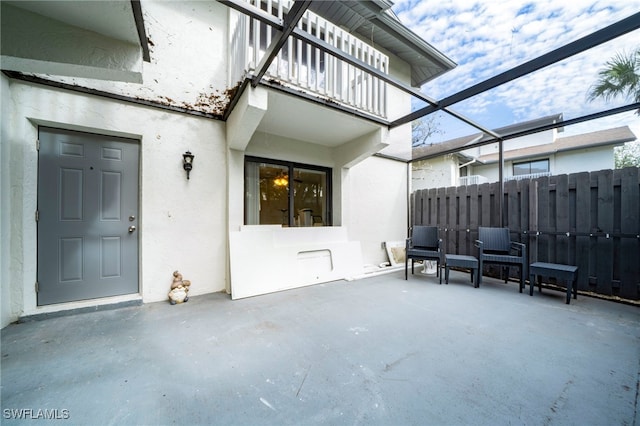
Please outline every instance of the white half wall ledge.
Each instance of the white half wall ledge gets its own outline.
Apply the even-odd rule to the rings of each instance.
[[[346,227],[316,227],[284,228],[278,225],[244,226],[238,231],[230,232],[230,249],[231,293],[232,299],[237,299],[339,280],[348,280],[352,277],[362,275],[364,270],[360,242],[348,240]]]

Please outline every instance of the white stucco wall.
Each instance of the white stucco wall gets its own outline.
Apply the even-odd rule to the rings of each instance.
[[[4,75],[0,73],[0,124],[1,128],[0,133],[0,284],[0,327],[3,327],[10,323],[15,317],[12,313],[11,285],[9,286],[11,274],[9,273],[11,248],[10,246],[12,229],[10,212],[11,208],[11,190],[9,160],[9,146],[11,114],[11,101],[9,80]]]
[[[140,201],[139,224],[140,293],[144,302],[166,300],[173,270],[179,269],[186,279],[191,279],[191,295],[225,290],[226,273],[226,167],[227,155],[223,122],[133,105],[80,94],[17,82],[11,82],[12,115],[8,121],[3,113],[3,129],[8,125],[13,131],[8,141],[3,137],[3,153],[9,150],[9,158],[2,157],[3,173],[8,165],[11,186],[22,190],[12,191],[13,197],[8,212],[12,233],[10,277],[3,279],[3,289],[8,282],[12,298],[12,309],[9,316],[13,319],[20,315],[32,315],[50,308],[37,308],[34,284],[36,280],[36,223],[34,219],[37,191],[37,125],[43,125],[140,139]],[[195,154],[194,168],[188,181],[182,166],[182,155],[187,149]],[[81,307],[85,302],[76,302],[67,307]],[[3,253],[7,248],[3,237]],[[3,300],[3,321],[5,304]]]
[[[0,38],[3,69],[24,72],[36,72],[46,74],[61,74],[88,77],[95,79],[119,80],[138,83],[142,83],[142,53],[137,38],[125,40],[103,35],[97,32],[64,23],[60,20],[48,18],[2,1],[1,26],[2,34]],[[128,14],[117,7],[108,7],[114,3],[82,2],[76,6],[83,13],[103,13],[105,18],[111,17],[113,27],[129,18],[134,30],[126,28],[128,34],[136,34],[132,14],[129,8]],[[31,6],[26,2],[20,2],[19,6]],[[126,32],[121,28],[120,33]]]
[[[457,162],[452,156],[446,155],[435,158],[419,161],[412,163],[412,170],[411,191],[429,188],[434,188],[454,186],[458,183],[456,182],[459,172]]]
[[[567,174],[582,172],[589,172],[615,168],[613,146],[603,146],[601,147],[588,148],[532,157],[526,161],[532,161],[544,159],[549,159],[550,171],[552,175]],[[491,163],[484,165],[475,165],[472,167],[471,174],[484,176],[491,182],[495,182],[499,180],[498,166],[497,163]],[[514,161],[505,161],[504,176],[506,178],[513,176],[513,165]],[[524,161],[523,159],[517,159],[516,163]]]
[[[191,295],[229,289],[229,265],[228,234],[242,225],[244,192],[244,154],[333,168],[333,224],[347,228],[349,240],[361,242],[363,263],[378,264],[387,260],[381,242],[405,239],[407,224],[407,165],[402,162],[374,157],[363,159],[373,146],[389,146],[382,153],[393,156],[409,156],[411,140],[410,125],[388,131],[383,126],[340,147],[330,147],[259,133],[253,134],[245,151],[229,148],[224,122],[12,80],[8,82],[3,75],[2,86],[2,217],[2,326],[20,316],[105,303],[111,300],[78,302],[52,307],[38,307],[35,291],[37,227],[34,218],[37,200],[37,126],[41,125],[134,138],[141,143],[139,235],[140,294],[132,296],[147,302],[166,300],[173,270],[178,269],[192,282]],[[194,107],[206,112],[215,112],[217,101],[227,88],[228,8],[217,2],[172,2],[149,0],[142,5],[151,46],[152,63],[144,63],[143,84],[113,83],[81,78],[44,76],[49,79],[127,96],[157,101],[171,105]],[[390,118],[410,112],[410,96],[390,88],[388,93]],[[410,71],[406,63],[391,56],[391,72],[397,78],[409,82]],[[182,169],[182,153],[187,150],[195,154],[194,169],[188,182]]]
[[[229,13],[228,7],[218,2],[146,0],[141,3],[147,35],[150,41],[150,50],[151,62],[143,63],[143,84],[139,84],[50,75],[46,78],[61,82],[180,107],[186,107],[210,113],[221,113],[220,104],[226,104],[228,100],[224,93],[227,88],[227,61],[220,58],[228,58],[227,25]]]
[[[508,140],[504,142],[504,147],[505,151],[552,143],[557,136],[557,129],[552,129],[524,136],[517,138]],[[484,145],[478,148],[462,151],[463,153],[473,157],[494,154],[499,152],[499,143],[494,143],[492,144]]]
[[[553,174],[567,174],[588,171],[596,171],[615,168],[614,151],[612,146],[606,147],[598,147],[558,153],[554,155],[554,162],[551,170]]]
[[[411,144],[412,136],[410,123],[390,130],[388,140],[389,146],[383,149],[380,153],[386,155],[402,159],[406,161],[411,160]],[[392,121],[401,117],[405,116],[411,112],[411,102],[412,96],[390,85],[387,85],[387,120]],[[409,84],[411,73],[409,64],[401,60],[397,57],[382,49],[385,54],[389,55],[390,61],[390,65],[389,74],[398,80]]]
[[[364,264],[378,265],[388,260],[386,252],[382,246],[382,242],[389,241],[402,241],[407,237],[408,219],[408,210],[407,163],[376,157],[371,157],[344,172],[344,192],[343,200],[345,211],[344,220],[349,233],[349,239],[360,241]]]

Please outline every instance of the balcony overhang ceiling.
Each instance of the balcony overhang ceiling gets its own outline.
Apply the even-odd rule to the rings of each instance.
[[[368,120],[360,119],[331,108],[318,108],[314,103],[297,96],[293,96],[278,90],[269,90],[269,106],[257,130],[267,133],[291,139],[295,139],[321,146],[332,147],[339,146],[364,135],[374,132],[380,125]],[[309,117],[314,117],[310,121]]]
[[[128,82],[142,82],[142,61],[149,61],[149,52],[139,0],[125,1],[112,0],[92,1],[12,1],[2,0],[1,5],[1,57],[3,70]],[[101,51],[102,55],[86,54]]]

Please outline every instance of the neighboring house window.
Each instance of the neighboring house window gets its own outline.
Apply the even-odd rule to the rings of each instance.
[[[517,163],[513,163],[513,175],[518,176],[534,174],[541,173],[547,173],[550,171],[549,166],[549,159],[542,159],[544,160],[539,160]]]
[[[245,224],[250,225],[273,224],[280,224],[286,226],[326,226],[331,225],[330,203],[331,185],[331,169],[322,167],[275,160],[252,157],[245,157]]]

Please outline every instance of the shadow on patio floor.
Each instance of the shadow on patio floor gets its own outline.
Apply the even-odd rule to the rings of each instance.
[[[404,281],[404,271],[350,282],[341,281],[234,301],[222,293],[191,298],[185,305],[157,303],[12,325],[2,330],[2,424],[31,423],[31,419],[57,417],[60,424],[253,424],[301,425],[322,424],[526,424],[635,425],[638,421],[638,381],[640,370],[640,311],[637,307],[581,296],[566,306],[563,292],[519,293],[516,283],[503,284],[486,276],[480,289],[472,288],[467,274],[452,271],[449,285],[438,285],[436,277],[417,274]]]

